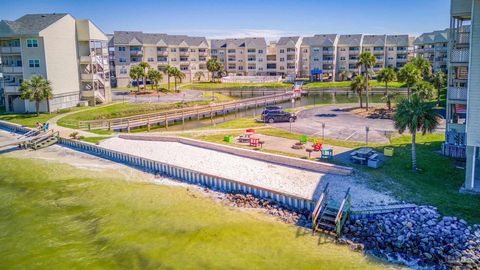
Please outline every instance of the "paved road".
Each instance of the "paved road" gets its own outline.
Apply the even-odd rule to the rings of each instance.
[[[292,131],[296,133],[312,135],[318,136],[322,136],[322,123],[325,123],[324,137],[348,141],[352,141],[365,142],[366,138],[366,125],[370,129],[368,135],[369,142],[382,143],[388,143],[390,134],[396,132],[392,120],[384,119],[370,119],[354,115],[344,109],[358,106],[355,104],[340,104],[336,105],[321,106],[301,111],[298,115],[298,120],[292,124]],[[290,129],[290,123],[276,123],[271,125],[273,126],[288,130]]]
[[[179,93],[164,95],[166,94],[160,94],[159,96],[153,95],[155,96],[129,95],[130,91],[112,91],[112,101],[127,101],[131,103],[138,103],[145,104],[156,103],[169,102],[194,101],[203,100],[207,100],[210,98],[204,98],[201,91],[187,90],[181,90],[181,92]]]

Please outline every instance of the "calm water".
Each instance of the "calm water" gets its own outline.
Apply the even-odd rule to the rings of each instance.
[[[343,90],[342,93],[314,93],[303,97],[299,100],[296,100],[295,103],[289,102],[285,102],[277,104],[284,107],[285,109],[317,104],[330,104],[353,103],[358,103],[359,99],[358,95],[354,93],[345,93]],[[170,131],[192,129],[204,127],[212,125],[212,119],[206,119],[187,121],[182,125],[181,121],[177,121],[175,125],[170,124],[169,129]],[[220,116],[213,118],[213,123],[217,124],[243,117],[256,117],[263,111],[262,107],[257,109],[250,109],[246,111],[241,111],[235,115],[234,113],[226,115],[226,117]],[[371,94],[369,100],[370,103],[384,103],[384,94]],[[252,97],[252,91],[244,91],[242,97],[245,98]],[[239,91],[232,93],[233,96],[240,96]],[[263,92],[257,90],[258,95],[253,96],[263,95]],[[281,93],[285,91],[279,91],[276,93]],[[265,94],[273,93],[271,92],[267,92]],[[224,93],[228,95],[228,92]]]
[[[88,171],[56,163],[51,160],[47,162],[29,159],[12,159],[0,154],[0,244],[0,269],[354,269],[386,269],[385,265],[378,263],[344,246],[334,245],[330,239],[314,237],[307,231],[277,222],[261,214],[231,209],[204,197],[200,193],[181,187],[164,186],[146,182],[128,181],[121,177],[122,169],[102,171]],[[75,155],[70,154],[68,159],[76,159]]]

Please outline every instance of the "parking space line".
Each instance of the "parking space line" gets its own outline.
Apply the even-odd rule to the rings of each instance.
[[[357,131],[355,131],[345,139],[343,140],[346,141],[347,141],[357,133]]]

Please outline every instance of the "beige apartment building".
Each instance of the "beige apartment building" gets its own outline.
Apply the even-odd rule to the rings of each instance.
[[[35,112],[35,103],[20,99],[19,87],[23,80],[28,80],[34,75],[40,75],[50,81],[53,91],[53,99],[41,103],[40,110],[52,112],[61,109],[77,106],[81,100],[104,102],[110,101],[110,91],[106,41],[107,37],[93,23],[87,20],[77,20],[68,14],[28,14],[14,21],[0,21],[0,88],[3,92],[7,112]]]
[[[413,48],[413,38],[407,35],[370,35],[356,34],[350,35],[323,34],[310,37],[304,37],[301,46],[299,60],[299,77],[308,78],[315,81],[324,80],[334,81],[339,79],[339,75],[344,71],[348,71],[353,76],[360,72],[358,65],[359,55],[363,52],[368,51],[375,55],[377,62],[373,69],[374,71],[378,71],[385,67],[400,68],[414,55]]]
[[[466,177],[462,191],[480,193],[480,90],[480,0],[456,0],[451,2],[451,20],[449,33],[448,54],[449,60],[447,94],[446,139],[442,150],[445,155],[461,159],[466,159]]]
[[[210,51],[208,41],[203,37],[192,37],[184,35],[174,35],[146,33],[135,31],[116,31],[110,38],[110,67],[116,71],[112,72],[115,77],[114,81],[117,87],[126,87],[132,84],[129,74],[130,67],[137,65],[141,62],[147,62],[152,67],[162,71],[169,65],[177,68],[182,71],[185,75],[184,81],[189,82],[194,80],[194,76],[196,72],[201,71],[205,74],[204,80],[208,80],[208,72],[206,64],[210,56]],[[165,75],[164,81],[168,80]]]
[[[298,73],[299,69],[299,62],[301,42],[301,37],[297,36],[291,37],[281,37],[276,43],[275,49],[276,59],[276,75],[286,77],[295,78]]]
[[[211,57],[219,60],[224,66],[225,71],[228,75],[249,76],[263,76],[268,74],[267,67],[267,44],[265,38],[260,38],[255,37],[251,38],[225,39],[210,39]]]
[[[422,57],[426,59],[432,64],[432,68],[434,72],[439,71],[447,72],[448,41],[449,30],[445,28],[445,30],[429,32],[430,33],[424,33],[415,39],[414,43],[416,55]]]

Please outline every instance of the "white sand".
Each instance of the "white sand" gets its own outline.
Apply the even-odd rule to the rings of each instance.
[[[118,138],[112,138],[101,142],[101,146],[111,149],[127,153],[194,170],[207,173],[261,187],[271,189],[290,194],[311,199],[314,193],[325,174],[317,173],[273,164],[252,159],[245,158],[225,153],[172,142],[142,141],[127,140]]]

